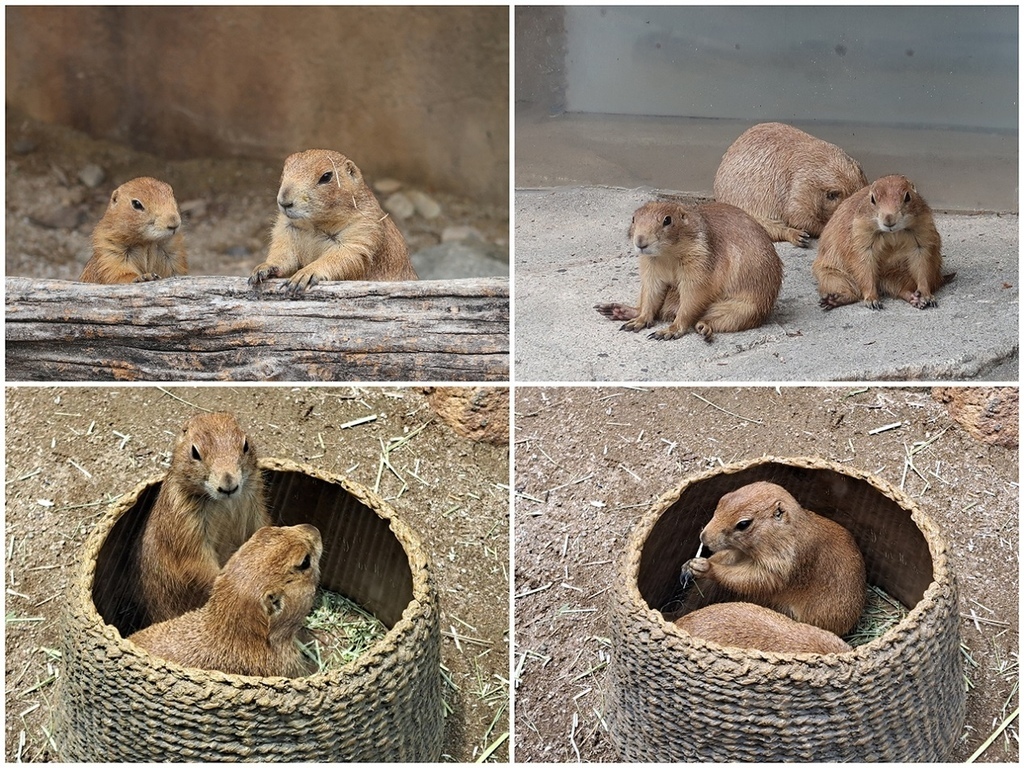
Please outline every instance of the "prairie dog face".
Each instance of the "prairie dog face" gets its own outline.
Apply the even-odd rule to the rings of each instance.
[[[189,419],[186,423],[177,444],[172,461],[172,472],[179,471],[190,481],[192,493],[198,496],[205,496],[214,501],[230,501],[241,497],[243,488],[256,469],[256,454],[246,435],[232,414],[225,412],[199,414]]]
[[[712,519],[702,531],[700,537],[702,542],[715,552],[727,549],[735,549],[752,556],[766,544],[777,546],[789,538],[792,518],[801,508],[797,501],[782,487],[772,483],[757,482],[742,487],[721,497]]]
[[[243,603],[259,605],[259,612],[266,616],[271,634],[290,635],[299,628],[312,607],[320,576],[320,560],[322,553],[321,535],[315,526],[303,524],[295,526],[280,527],[266,526],[256,531],[229,560],[217,581],[225,581],[226,586],[214,587],[219,592],[230,587],[230,592]]]
[[[148,177],[139,177],[122,184],[112,193],[105,218],[110,215],[117,223],[118,229],[126,233],[135,233],[141,242],[158,242],[169,238],[177,232],[181,223],[181,219],[172,189],[167,183]]]
[[[914,213],[911,209],[917,194],[916,189],[906,177],[893,175],[880,178],[871,185],[868,201],[874,212],[876,225],[880,232],[896,232],[904,229],[912,224]]]
[[[632,244],[638,255],[655,257],[661,254],[666,247],[673,244],[690,235],[692,228],[692,216],[681,205],[665,202],[648,202],[635,211],[629,230],[629,236]]]
[[[289,219],[293,226],[301,226],[305,223],[315,223],[323,219],[336,219],[339,211],[356,208],[356,190],[363,186],[363,178],[355,163],[340,153],[334,151],[313,149],[291,155],[286,160],[277,199],[279,210]]]

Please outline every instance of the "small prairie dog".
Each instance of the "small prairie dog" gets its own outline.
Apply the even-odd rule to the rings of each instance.
[[[285,163],[277,199],[279,211],[266,261],[255,268],[248,282],[257,286],[271,277],[288,277],[288,290],[301,292],[323,280],[357,280],[390,281],[416,280],[417,276],[409,258],[407,246],[399,229],[381,207],[353,161],[336,151],[315,149],[291,155]]]
[[[819,654],[842,653],[852,650],[848,644],[833,633],[805,623],[798,622],[773,610],[755,604],[742,602],[725,602],[704,607],[681,617],[675,621],[676,626],[693,635],[725,646],[741,648],[752,648],[775,653],[815,653]]]
[[[933,293],[956,274],[942,275],[941,241],[931,210],[912,183],[905,176],[892,175],[881,178],[844,201],[822,233],[819,250],[812,267],[821,298],[820,305],[827,310],[861,301],[872,309],[882,309],[880,297],[886,295],[902,298],[915,308],[922,309],[937,305]]]
[[[319,580],[322,545],[319,530],[310,524],[260,528],[231,557],[214,582],[209,599],[202,607],[170,620],[152,625],[130,636],[129,640],[153,654],[185,666],[220,671],[237,675],[297,677],[310,673],[295,642],[313,602]]]
[[[634,213],[628,236],[640,257],[639,267],[641,287],[639,308],[618,304],[601,304],[594,307],[603,315],[614,320],[625,320],[621,330],[640,331],[659,320],[672,321],[669,326],[651,333],[650,338],[663,340],[680,338],[692,327],[708,342],[715,332],[732,332],[750,329],[761,325],[771,313],[780,290],[782,279],[782,263],[765,231],[748,215],[734,206],[717,203],[689,206],[668,202],[647,202]]]
[[[866,579],[863,558],[852,535],[843,526],[804,508],[781,486],[766,482],[754,482],[722,496],[711,520],[701,532],[700,539],[715,554],[692,559],[683,566],[683,575],[692,574],[700,587],[701,581],[719,585],[744,600],[772,609],[800,622],[816,626],[841,636],[854,627],[863,610],[866,593]]]
[[[170,469],[161,486],[141,539],[139,562],[141,592],[151,622],[164,621],[205,604],[217,574],[233,553],[259,528],[271,523],[266,507],[262,474],[258,468],[256,451],[233,415],[225,412],[198,414],[187,420],[174,446]]]
[[[714,181],[714,194],[718,201],[735,205],[746,211],[765,227],[773,241],[787,241],[801,247],[809,247],[809,238],[818,236],[841,202],[868,183],[861,166],[838,147],[791,126],[780,123],[762,123],[749,128],[728,148],[722,159]]]
[[[112,194],[106,211],[92,233],[93,253],[80,278],[82,282],[110,284],[150,281],[187,273],[187,259],[180,227],[181,219],[172,189],[167,183],[148,177],[139,177],[122,184]]]

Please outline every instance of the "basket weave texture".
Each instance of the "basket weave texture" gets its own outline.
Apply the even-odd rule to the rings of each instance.
[[[312,523],[320,528],[325,546],[320,584],[363,603],[390,627],[386,635],[356,660],[336,670],[297,679],[248,677],[183,667],[152,656],[123,638],[137,627],[139,612],[131,605],[132,551],[160,482],[143,483],[100,521],[84,548],[82,570],[71,589],[63,629],[64,677],[59,693],[55,734],[63,760],[87,762],[134,761],[283,761],[328,762],[381,761],[422,762],[439,760],[443,741],[438,613],[425,551],[414,534],[377,495],[355,483],[285,460],[263,459],[270,510],[276,524]]]
[[[688,479],[664,495],[634,528],[609,606],[613,652],[606,679],[606,722],[621,760],[649,762],[712,761],[948,761],[965,716],[965,694],[960,658],[956,587],[945,546],[936,527],[903,492],[866,473],[819,459],[767,457],[714,470]],[[668,622],[678,604],[680,566],[696,552],[701,528],[710,520],[720,496],[758,479],[777,483],[788,489],[804,507],[833,518],[851,530],[865,558],[868,580],[912,609],[907,617],[878,639],[842,655],[788,655],[725,647],[689,635]]]

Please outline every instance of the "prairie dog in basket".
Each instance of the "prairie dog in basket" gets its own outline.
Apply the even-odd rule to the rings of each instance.
[[[681,617],[675,621],[676,626],[695,636],[710,640],[721,645],[740,648],[752,648],[775,653],[843,653],[852,650],[849,645],[833,633],[808,624],[799,622],[765,607],[745,602],[725,602],[704,607]]]
[[[309,673],[296,641],[313,603],[320,576],[321,537],[317,528],[307,523],[298,526],[261,528],[233,554],[214,582],[209,600],[204,606],[173,619],[150,626],[130,636],[129,640],[153,654],[185,666],[241,675],[299,677]]]
[[[300,293],[324,280],[358,280],[391,281],[416,280],[417,276],[409,258],[407,245],[398,227],[382,209],[354,162],[339,152],[315,149],[291,155],[286,160],[277,197],[279,214],[271,235],[271,243],[266,261],[256,267],[248,280],[254,287],[273,277],[289,277],[287,289]]]
[[[170,470],[162,483],[142,536],[139,554],[140,590],[151,622],[164,621],[201,606],[206,602],[215,578],[230,556],[259,528],[271,524],[266,508],[262,472],[258,469],[256,450],[234,416],[226,412],[197,414],[186,421],[173,449]]]
[[[788,241],[800,247],[809,247],[809,238],[818,237],[841,202],[868,183],[861,166],[840,148],[789,125],[775,122],[755,125],[736,139],[723,156],[714,181],[714,195],[719,202],[729,203],[746,211],[764,227],[773,241]]]
[[[714,552],[710,557],[693,558],[683,565],[682,572],[696,577],[698,588],[702,583],[719,585],[743,600],[770,608],[794,619],[842,635],[854,627],[865,605],[866,579],[863,558],[851,533],[841,525],[802,507],[787,490],[771,482],[754,482],[722,496],[711,520],[701,532],[701,541]]]
[[[650,333],[649,338],[664,340],[680,338],[692,328],[709,342],[715,332],[732,332],[750,329],[761,325],[771,313],[781,287],[783,268],[774,246],[762,227],[738,207],[716,203],[688,206],[667,202],[648,202],[634,212],[628,235],[639,256],[640,300],[637,308],[615,303],[595,305],[598,312],[612,320],[626,320],[620,330],[640,331],[660,320],[671,321],[671,325]]]

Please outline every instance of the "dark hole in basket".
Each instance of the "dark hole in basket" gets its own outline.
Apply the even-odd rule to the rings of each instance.
[[[933,565],[927,541],[908,511],[865,481],[834,471],[767,462],[735,473],[722,473],[688,485],[678,500],[661,515],[644,544],[638,574],[638,589],[650,607],[663,612],[669,621],[681,614],[683,591],[678,579],[682,564],[697,553],[700,531],[710,520],[721,495],[752,482],[769,481],[785,487],[804,507],[834,520],[852,532],[864,557],[868,580],[910,609],[920,601],[933,579]]]
[[[320,529],[325,550],[321,562],[321,586],[342,594],[368,609],[389,628],[393,627],[413,598],[412,577],[407,554],[390,529],[388,520],[381,517],[338,484],[291,471],[265,471],[268,505],[274,522],[283,526],[309,522]],[[134,505],[116,522],[98,554],[92,598],[99,614],[126,636],[149,623],[136,593],[137,576],[136,551],[138,541],[159,489],[159,482],[142,491]]]

